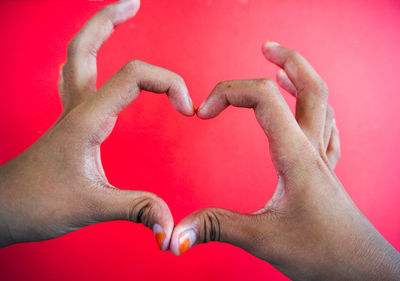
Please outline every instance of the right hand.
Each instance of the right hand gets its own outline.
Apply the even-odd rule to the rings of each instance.
[[[215,117],[229,105],[253,108],[258,121],[268,137],[270,153],[279,179],[275,194],[261,210],[251,214],[243,214],[219,208],[210,208],[199,210],[189,215],[176,225],[171,240],[170,250],[178,256],[194,245],[211,241],[225,242],[237,246],[270,263],[287,276],[296,280],[400,280],[400,260],[398,252],[386,241],[356,207],[342,186],[335,174],[334,169],[340,153],[338,132],[333,120],[333,111],[327,103],[328,90],[326,85],[305,59],[296,52],[273,42],[266,42],[263,46],[263,51],[267,59],[283,68],[278,72],[278,83],[297,98],[295,118],[273,81],[267,79],[228,81],[218,84],[196,113],[201,118],[206,119]]]

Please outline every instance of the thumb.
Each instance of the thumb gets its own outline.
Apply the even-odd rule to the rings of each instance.
[[[259,229],[257,229],[257,224],[258,216],[251,214],[243,214],[224,209],[216,208],[204,208],[196,211],[187,216],[175,226],[171,240],[170,249],[173,254],[178,256],[182,254],[190,248],[198,244],[212,241],[225,242],[234,245],[252,253],[252,248],[256,246],[253,239],[258,236]]]
[[[166,251],[168,248],[174,224],[172,215],[168,206],[161,198],[154,194],[146,191],[123,190],[115,188],[106,188],[104,192],[99,192],[94,213],[95,223],[100,222],[119,220],[127,220],[136,223],[141,223],[152,230],[155,236],[157,242],[161,250]]]

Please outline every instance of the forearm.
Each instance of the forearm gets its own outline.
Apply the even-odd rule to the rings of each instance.
[[[10,230],[9,225],[7,222],[4,208],[5,204],[0,204],[0,248],[8,246],[15,243],[15,242],[12,238]]]

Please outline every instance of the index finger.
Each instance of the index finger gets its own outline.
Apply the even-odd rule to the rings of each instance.
[[[253,108],[257,119],[267,136],[269,141],[271,154],[277,169],[280,173],[284,173],[292,161],[300,156],[299,151],[303,151],[308,142],[294,118],[292,113],[289,108],[274,82],[268,79],[256,79],[252,80],[247,80],[225,81],[218,84],[197,111],[198,118],[207,119],[215,117],[230,105],[240,107]]]

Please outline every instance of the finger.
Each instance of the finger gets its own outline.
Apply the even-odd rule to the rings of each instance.
[[[286,73],[283,69],[279,69],[277,73],[277,81],[279,85],[295,97],[297,96],[297,90],[296,88],[290,80]]]
[[[64,99],[64,107],[67,111],[81,102],[88,96],[92,94],[96,91],[96,83],[97,71],[96,58],[98,50],[103,43],[110,35],[116,26],[126,20],[135,15],[139,8],[140,4],[140,0],[124,0],[105,7],[101,10],[87,22],[77,35],[73,38],[68,47],[68,59],[63,71],[65,83],[63,84],[68,87],[68,99]]]
[[[336,125],[334,122],[332,129],[332,131],[330,139],[327,150],[327,155],[329,164],[331,169],[334,170],[339,159],[341,154],[340,143],[339,133]]]
[[[61,64],[60,67],[59,73],[58,88],[60,94],[61,100],[62,98],[63,104],[66,102],[64,102],[67,97],[65,97],[64,85],[63,70],[64,64]]]
[[[274,82],[267,79],[259,79],[255,80],[245,80],[227,81],[219,83],[213,90],[207,99],[200,107],[197,112],[198,117],[205,119],[211,118],[216,116],[229,105],[241,107],[253,108],[258,121],[264,130],[269,140],[270,148],[272,157],[277,165],[278,172],[286,167],[287,161],[298,157],[299,153],[305,145],[306,139],[293,116],[293,115]]]
[[[154,194],[144,191],[122,190],[114,188],[105,187],[103,192],[99,192],[96,196],[96,202],[93,215],[95,222],[100,222],[120,220],[127,220],[136,223],[141,223],[152,230],[160,249],[164,251],[168,250],[174,224],[172,215],[168,206],[163,200]]]
[[[194,115],[194,111],[193,104],[184,81],[180,76],[168,70],[155,66],[146,63],[138,60],[135,60],[128,63],[116,74],[99,90],[97,95],[93,99],[93,103],[98,113],[109,115],[116,115],[134,100],[142,90],[158,93],[166,93],[170,100],[176,110],[185,115],[190,116]]]
[[[334,116],[334,112],[331,106],[329,104],[327,107],[325,126],[324,131],[324,150],[326,153],[328,146],[331,136],[332,131]]]
[[[205,208],[197,211],[187,216],[175,226],[171,240],[170,249],[173,254],[179,256],[189,249],[198,244],[212,241],[225,242],[236,246],[251,252],[253,248],[257,246],[254,237],[260,236],[259,222],[259,217],[251,215],[243,214],[223,209],[215,208]]]
[[[99,89],[96,95],[94,95],[84,104],[81,122],[81,126],[84,130],[83,134],[95,136],[95,143],[101,143],[109,134],[116,120],[117,115],[137,97],[142,90],[158,93],[166,93],[175,109],[184,115],[189,116],[194,116],[194,111],[193,104],[184,81],[180,76],[168,70],[136,60],[128,63]]]
[[[327,87],[325,83],[306,60],[298,53],[290,49],[284,47],[275,42],[267,41],[263,46],[263,51],[266,58],[283,68],[295,87],[297,95],[296,112],[296,119],[306,135],[316,148],[320,148],[320,146],[323,142],[323,136],[325,121],[327,101],[328,91]]]

